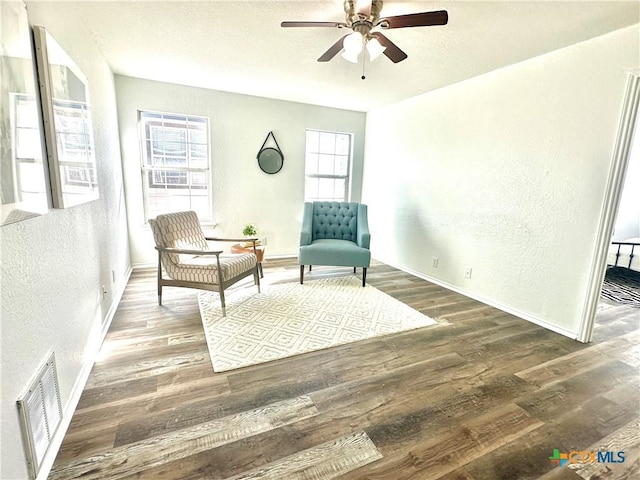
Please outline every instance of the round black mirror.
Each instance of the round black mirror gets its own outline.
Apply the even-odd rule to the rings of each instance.
[[[282,168],[284,159],[282,153],[277,149],[271,147],[267,147],[260,150],[257,157],[258,163],[261,170],[268,174],[274,174],[279,172]]]

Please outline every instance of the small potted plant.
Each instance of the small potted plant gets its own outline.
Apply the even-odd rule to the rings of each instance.
[[[258,231],[257,227],[253,224],[246,224],[242,232],[245,237],[250,238],[256,237],[258,233]],[[244,245],[245,247],[252,246],[254,242],[246,242]],[[259,241],[260,240],[256,241],[256,245],[259,245]]]

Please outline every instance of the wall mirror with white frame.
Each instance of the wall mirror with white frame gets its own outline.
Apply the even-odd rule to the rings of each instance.
[[[30,31],[25,4],[21,2],[0,2],[0,17],[2,21],[0,32],[0,113],[0,224],[4,225],[13,223],[46,213],[49,207],[49,192],[42,138],[42,132]]]
[[[44,123],[44,129],[53,203],[54,208],[67,208],[98,199],[99,194],[91,112],[87,79],[74,62],[43,26],[33,26],[35,49]]]

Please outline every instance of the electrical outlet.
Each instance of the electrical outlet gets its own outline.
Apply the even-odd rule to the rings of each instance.
[[[111,274],[112,272],[112,283],[115,283],[116,279],[116,274],[115,269],[112,269]]]
[[[436,256],[432,257],[432,267],[434,268],[438,268],[438,257],[434,257]]]
[[[464,274],[464,278],[470,279],[472,275],[472,267],[466,267],[465,270]]]
[[[106,286],[104,285],[102,285],[102,294],[103,300],[106,296],[107,292]]]

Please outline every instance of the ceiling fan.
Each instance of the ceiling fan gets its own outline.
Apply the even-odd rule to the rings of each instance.
[[[359,54],[365,45],[371,60],[383,53],[393,62],[397,63],[407,58],[407,54],[378,30],[413,27],[440,25],[446,25],[448,21],[448,13],[444,10],[417,13],[386,17],[379,17],[383,4],[382,0],[344,0],[344,7],[346,18],[346,22],[304,21],[285,21],[281,23],[281,27],[326,27],[351,29],[353,32],[342,37],[318,58],[318,62],[327,62],[344,49],[342,57],[353,63],[357,63]]]

